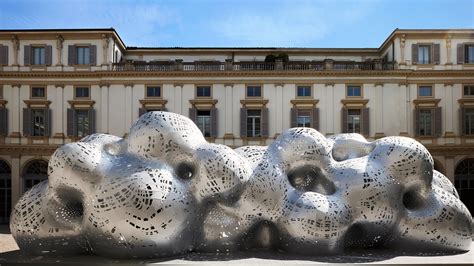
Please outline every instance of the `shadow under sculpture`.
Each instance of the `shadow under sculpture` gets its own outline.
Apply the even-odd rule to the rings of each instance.
[[[350,247],[365,248],[380,246],[397,249],[446,251],[470,249],[472,216],[460,200],[454,187],[446,177],[433,169],[433,159],[427,150],[413,139],[401,137],[388,137],[368,142],[359,134],[341,134],[327,138],[312,128],[294,128],[286,130],[270,146],[249,146],[233,149],[223,145],[208,143],[194,123],[184,116],[167,112],[151,112],[142,116],[133,126],[125,139],[105,134],[94,134],[74,143],[64,145],[56,150],[49,162],[49,178],[26,192],[16,205],[11,218],[11,231],[21,250],[32,253],[76,254],[88,252],[109,257],[128,258],[171,256],[192,251],[215,252],[233,252],[244,249],[273,248],[291,253],[322,255],[340,253]]]

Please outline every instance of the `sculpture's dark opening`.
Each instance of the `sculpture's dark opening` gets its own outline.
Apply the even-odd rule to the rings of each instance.
[[[335,186],[332,181],[327,178],[319,167],[312,165],[302,165],[304,166],[297,167],[289,171],[288,174],[289,181],[293,187],[303,192],[309,191],[316,192],[326,195],[332,195],[335,191]]]
[[[421,194],[414,189],[410,189],[403,194],[403,205],[409,210],[415,210],[420,208],[423,207],[424,202],[424,198],[420,195]]]
[[[59,199],[62,204],[62,210],[57,214],[62,216],[57,218],[63,218],[63,220],[81,223],[84,213],[84,208],[82,200],[82,195],[74,189],[65,188],[58,190],[58,195]]]
[[[179,164],[176,169],[176,173],[179,178],[186,180],[190,179],[194,176],[195,172],[195,168],[191,163],[187,162],[183,162]]]

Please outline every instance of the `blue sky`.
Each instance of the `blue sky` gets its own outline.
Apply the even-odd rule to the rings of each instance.
[[[357,1],[305,0],[279,1],[259,0],[196,0],[192,1],[178,0],[171,1],[131,0],[102,1],[98,0],[48,0],[44,1],[32,0],[0,0],[0,29],[56,28],[104,28],[114,27],[128,46],[233,47],[368,47],[378,47],[395,28],[474,28],[474,0],[423,0],[419,1],[399,0],[361,0]]]

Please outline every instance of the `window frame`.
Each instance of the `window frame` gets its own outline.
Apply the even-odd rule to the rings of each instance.
[[[346,84],[346,88],[345,93],[346,98],[362,98],[364,97],[363,88],[363,84]],[[359,87],[360,89],[360,96],[350,96],[349,93],[349,88],[352,87]]]
[[[74,131],[76,132],[73,132],[75,137],[77,137],[81,138],[86,136],[90,134],[88,133],[87,133],[84,135],[79,135],[79,112],[85,112],[86,114],[85,118],[87,119],[88,126],[87,131],[90,132],[91,125],[91,121],[89,119],[89,114],[90,108],[74,108],[74,121],[75,125],[74,126]]]
[[[433,43],[418,43],[418,53],[417,64],[424,65],[428,65],[433,64],[434,51],[433,44]],[[428,51],[429,59],[427,63],[422,63],[420,60],[420,49],[423,47],[428,47],[429,50]]]
[[[74,86],[74,97],[72,98],[77,99],[90,99],[91,97],[91,88],[92,87],[88,86],[76,85],[78,86]],[[78,97],[77,94],[77,89],[79,88],[87,88],[88,90],[88,96],[86,97]]]
[[[33,44],[31,45],[30,46],[30,65],[33,66],[46,66],[46,45],[44,44]],[[42,49],[43,51],[43,63],[41,64],[37,64],[35,61],[35,49]]]
[[[296,122],[297,127],[307,127],[305,126],[300,126],[299,119],[299,117],[302,117],[308,118],[308,122],[309,124],[308,128],[312,128],[313,127],[312,122],[312,109],[305,109],[301,108],[303,109],[297,109]],[[300,116],[300,113],[306,115],[302,115]]]
[[[471,133],[468,133],[467,130],[466,124],[462,125],[462,128],[465,130],[460,134],[463,136],[474,136],[474,107],[472,108],[465,108],[464,115],[462,118],[461,124],[462,123],[466,123],[466,118],[468,114],[467,114],[469,111],[473,113],[471,114],[468,115],[471,116],[472,116],[472,122],[470,126],[471,126]]]
[[[144,95],[145,93],[145,98],[152,99],[162,99],[163,97],[163,88],[162,84],[147,84],[146,86],[145,84],[145,88]],[[160,95],[161,96],[148,96],[148,88],[154,88],[159,87]]]
[[[204,98],[209,99],[213,97],[213,86],[211,85],[195,85],[195,98]],[[198,89],[201,88],[206,88],[204,87],[209,88],[209,96],[199,96],[198,93]]]
[[[313,96],[313,86],[308,84],[297,84],[295,90],[296,90],[295,93],[296,97],[294,98],[312,98]],[[302,96],[298,95],[299,89],[301,87],[309,87],[309,93],[311,93],[307,96]]]
[[[91,46],[88,44],[76,44],[74,45],[75,51],[75,60],[74,58],[75,65],[82,66],[89,66],[91,65],[90,58],[90,54]],[[80,48],[87,49],[85,48],[89,49],[87,60],[89,62],[85,63],[79,63],[79,52],[78,52]]]
[[[435,123],[433,113],[432,108],[418,108],[420,109],[419,112],[420,116],[418,117],[419,123],[418,128],[418,132],[416,132],[416,136],[419,137],[433,137],[435,136],[435,132],[434,123]],[[421,121],[423,116],[422,117],[422,112],[429,113],[430,120],[430,124],[429,131],[430,129],[430,134],[421,134],[422,125]],[[426,125],[426,120],[425,123]]]
[[[211,110],[203,109],[197,109],[196,112],[196,125],[200,130],[204,137],[209,138],[212,136],[212,123]],[[200,117],[207,117],[208,127],[209,133],[208,131],[208,136],[206,136],[206,122],[205,120],[203,125],[204,127],[204,131],[200,126]],[[199,115],[199,112],[207,112],[210,114],[207,116],[203,115]]]
[[[473,49],[474,50],[474,45],[474,43],[467,43],[465,44],[464,45],[464,64],[474,64],[474,59],[473,61],[469,61],[469,47],[473,47]],[[473,55],[472,55],[474,58],[474,51],[473,52]]]
[[[245,98],[254,99],[262,99],[263,97],[263,85],[261,84],[246,84],[245,87]],[[260,96],[249,96],[248,93],[248,88],[250,87],[260,87]]]
[[[43,85],[31,85],[30,88],[30,99],[47,99],[47,86]],[[33,89],[35,89],[36,88],[43,88],[44,90],[44,96],[40,97],[34,97],[33,94]]]
[[[46,113],[48,110],[49,109],[41,108],[30,108],[31,110],[31,119],[30,123],[32,123],[31,130],[31,137],[47,137],[46,134]],[[43,112],[43,125],[44,129],[43,130],[43,134],[39,135],[36,135],[35,132],[35,112],[37,112],[39,111]]]
[[[347,108],[347,133],[355,133],[363,135],[362,134],[362,109],[360,108]],[[355,115],[348,114],[351,112],[349,111],[353,111],[356,110],[359,112],[358,117],[358,126],[359,130],[358,132],[353,130],[351,132],[350,127],[351,122],[350,117]],[[354,130],[355,128],[355,122],[354,124]]]
[[[246,133],[247,137],[252,138],[258,138],[262,137],[262,118],[263,120],[262,113],[262,109],[258,108],[256,109],[247,109],[246,112]],[[258,111],[260,112],[259,116],[254,115],[250,116],[248,113],[252,111]],[[252,128],[253,129],[249,130],[249,118],[253,118],[252,121]],[[256,125],[259,124],[259,134],[255,134],[256,130]],[[259,122],[257,123],[256,124],[256,119],[259,118]],[[253,134],[249,134],[250,131]]]
[[[470,98],[474,98],[474,84],[463,84],[462,87],[462,97]],[[468,94],[467,96],[465,93],[465,89],[467,86],[472,88],[473,94],[471,95]]]
[[[420,98],[434,98],[435,96],[435,89],[434,84],[418,84],[417,89],[417,97]],[[431,95],[429,96],[424,96],[420,94],[420,88],[422,88],[423,87],[431,87]]]

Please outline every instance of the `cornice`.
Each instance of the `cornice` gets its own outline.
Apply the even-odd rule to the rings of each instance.
[[[0,146],[0,154],[9,155],[44,155],[49,156],[53,154],[54,152],[60,145],[35,145],[31,144],[27,145],[13,144],[3,144],[1,145]]]
[[[37,106],[41,106],[48,107],[51,103],[51,101],[47,100],[24,100],[24,103],[29,107],[33,105]]]
[[[437,106],[441,99],[435,98],[429,98],[425,99],[421,98],[417,98],[419,99],[414,99],[413,102],[416,105],[431,104]]]
[[[68,102],[71,106],[72,107],[74,108],[75,106],[82,105],[86,105],[90,107],[92,107],[95,103],[95,101],[91,100],[68,100]]]
[[[292,106],[305,105],[311,105],[316,106],[319,101],[320,100],[314,99],[293,99],[289,101],[294,105]]]
[[[217,105],[218,100],[216,99],[192,99],[188,101],[193,105],[204,105],[215,106],[216,103]]]
[[[264,106],[270,101],[266,99],[244,99],[239,102],[244,106],[253,105],[257,105]]]

